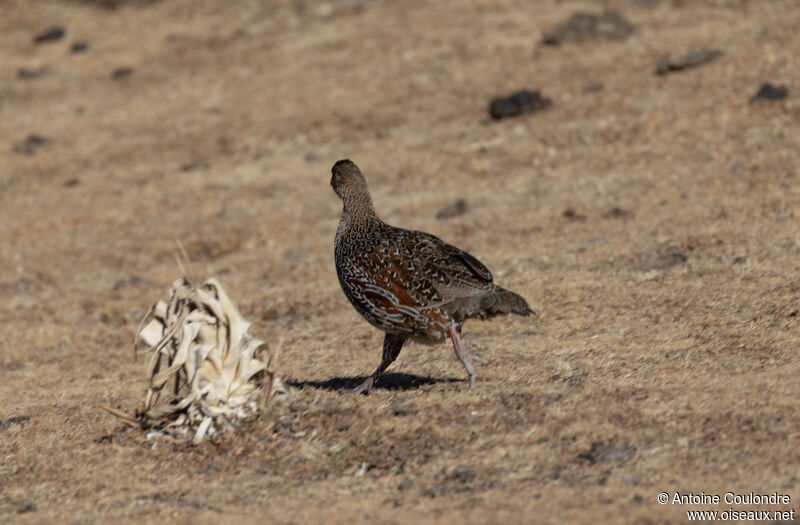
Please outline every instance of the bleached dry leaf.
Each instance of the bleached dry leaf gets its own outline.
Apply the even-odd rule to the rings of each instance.
[[[280,342],[272,353],[267,344],[248,333],[249,325],[216,279],[209,279],[199,288],[193,287],[185,277],[173,282],[169,301],[159,301],[148,314],[138,335],[137,343],[142,342],[150,355],[149,370],[150,382],[143,408],[138,416],[143,425],[166,434],[192,436],[193,443],[199,443],[207,437],[223,430],[236,428],[235,422],[258,414],[275,393],[284,393],[285,389],[275,373]]]

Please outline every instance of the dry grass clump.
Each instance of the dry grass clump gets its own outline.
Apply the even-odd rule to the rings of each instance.
[[[250,324],[244,319],[217,280],[209,279],[199,287],[193,287],[185,277],[173,282],[168,301],[158,301],[140,324],[136,345],[144,344],[149,355],[149,385],[142,410],[137,413],[137,422],[152,432],[177,436],[193,435],[192,440],[195,444],[220,431],[237,429],[236,421],[252,417],[261,412],[274,393],[285,391],[275,372],[280,342],[271,353],[267,343],[251,336],[248,332]]]

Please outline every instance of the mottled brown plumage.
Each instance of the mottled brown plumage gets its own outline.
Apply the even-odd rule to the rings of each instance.
[[[368,392],[382,372],[395,360],[406,340],[410,339],[427,343],[438,343],[450,336],[457,356],[469,375],[471,389],[474,384],[474,375],[469,356],[461,345],[461,326],[467,318],[487,318],[501,314],[529,315],[534,313],[522,297],[494,284],[491,272],[476,258],[428,233],[397,228],[385,224],[375,212],[364,177],[356,165],[348,160],[339,160],[332,168],[331,186],[343,202],[343,210],[335,239],[335,261],[338,278],[345,295],[358,312],[374,326],[385,332],[382,361],[373,374],[351,392]]]

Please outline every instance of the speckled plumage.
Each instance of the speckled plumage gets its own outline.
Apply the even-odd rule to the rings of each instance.
[[[436,343],[451,337],[457,355],[468,373],[471,389],[475,380],[469,356],[460,345],[461,324],[468,318],[485,318],[508,313],[527,315],[534,314],[523,298],[494,284],[491,272],[476,258],[428,233],[397,228],[385,224],[375,212],[364,177],[356,165],[348,160],[339,160],[332,168],[331,186],[343,202],[343,210],[334,244],[337,275],[345,295],[358,312],[374,326],[385,332],[383,359],[378,369],[353,392],[368,392],[382,372],[394,361],[406,340],[411,339],[427,343]]]

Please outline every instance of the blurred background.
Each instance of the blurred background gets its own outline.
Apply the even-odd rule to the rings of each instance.
[[[798,301],[800,122],[800,7],[796,1],[715,0],[501,1],[422,2],[418,1],[0,0],[0,321],[0,512],[14,520],[211,519],[349,520],[510,522],[588,520],[654,522],[683,519],[686,507],[656,504],[659,491],[764,490],[797,494]],[[471,252],[492,268],[497,282],[523,294],[540,317],[469,323],[467,340],[490,364],[476,368],[477,387],[468,393],[450,348],[410,346],[371,397],[339,398],[336,388],[371,371],[379,359],[381,335],[356,315],[339,289],[333,263],[333,238],[342,204],[329,187],[331,165],[347,157],[362,167],[381,218],[393,225],[427,231]],[[177,241],[185,248],[197,281],[216,274],[263,340],[285,339],[280,372],[293,388],[292,402],[239,437],[201,447],[152,443],[96,407],[100,402],[130,413],[139,407],[146,384],[143,362],[133,362],[130,348],[138,320],[179,275]]]

